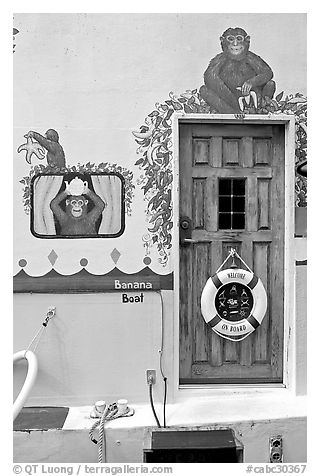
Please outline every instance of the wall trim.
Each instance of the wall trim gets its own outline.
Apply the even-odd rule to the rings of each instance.
[[[78,272],[71,275],[63,275],[52,269],[45,275],[36,277],[30,276],[22,269],[13,277],[13,293],[68,293],[91,292],[112,292],[135,291],[139,290],[148,291],[152,291],[164,289],[169,290],[173,290],[173,273],[162,275],[156,274],[147,266],[139,272],[130,274],[122,272],[116,267],[108,273],[101,275],[92,274],[83,268]],[[127,283],[133,283],[134,287],[129,287]],[[114,285],[117,279],[118,286]],[[122,285],[121,289],[118,285]]]

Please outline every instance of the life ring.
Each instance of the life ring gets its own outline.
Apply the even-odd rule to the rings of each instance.
[[[267,297],[265,289],[260,279],[251,272],[238,268],[230,268],[219,272],[208,279],[203,289],[201,297],[201,312],[204,319],[212,329],[215,332],[222,337],[234,341],[238,341],[242,340],[255,331],[262,321],[265,315],[267,308]]]
[[[13,354],[13,364],[17,363],[18,361],[26,359],[28,364],[28,369],[26,378],[22,388],[20,392],[13,405],[13,422],[18,415],[23,407],[25,402],[27,399],[36,379],[38,369],[38,365],[36,355],[30,350],[23,350]]]

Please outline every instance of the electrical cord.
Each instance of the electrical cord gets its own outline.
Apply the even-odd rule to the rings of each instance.
[[[163,410],[163,427],[166,428],[166,407],[167,389],[167,377],[164,377],[164,393]]]
[[[152,410],[154,416],[158,427],[161,428],[161,426],[155,410],[153,400],[153,394],[152,390],[153,384],[151,383],[149,383],[149,397]]]
[[[163,425],[165,429],[166,427],[166,410],[167,388],[167,377],[164,375],[162,363],[163,354],[164,342],[164,307],[163,298],[162,294],[160,289],[160,291],[158,291],[160,297],[161,303],[161,346],[159,351],[160,355],[159,363],[160,367],[160,371],[164,382],[164,390],[163,409]]]

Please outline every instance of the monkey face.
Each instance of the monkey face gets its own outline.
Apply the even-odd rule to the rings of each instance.
[[[83,217],[87,214],[87,208],[88,200],[87,200],[82,196],[71,196],[71,198],[66,200],[66,212],[68,215],[72,215],[74,218],[78,218]]]
[[[220,38],[223,51],[227,53],[231,57],[235,59],[242,58],[245,56],[249,48],[250,42],[250,38],[244,30],[240,28],[230,28],[224,32],[222,37]]]

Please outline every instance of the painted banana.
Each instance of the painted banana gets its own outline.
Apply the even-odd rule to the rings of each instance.
[[[136,138],[140,139],[144,139],[148,138],[152,135],[152,131],[148,130],[150,131],[143,132],[137,131],[132,131],[132,133]]]
[[[257,96],[255,92],[256,91],[250,91],[250,93],[248,95],[244,96],[242,96],[238,98],[239,106],[242,112],[244,109],[244,103],[245,101],[248,106],[250,103],[251,97],[252,97],[255,108],[257,109],[258,105],[257,100]],[[238,88],[236,89],[241,91],[241,87],[236,87]]]
[[[156,153],[157,149],[158,149],[163,145],[160,143],[155,143],[153,146],[148,149],[147,154],[147,159],[150,164],[153,165],[154,161],[155,157],[156,158],[154,154]]]

